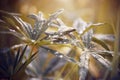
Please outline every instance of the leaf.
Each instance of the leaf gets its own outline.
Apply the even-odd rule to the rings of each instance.
[[[63,54],[58,52],[55,50],[53,50],[49,48],[42,46],[41,45],[42,48],[47,50],[57,57],[58,57],[65,60],[69,62],[71,62],[78,65],[79,67],[81,65],[80,62],[79,62],[73,58],[67,56]]]
[[[80,35],[82,36],[83,35],[91,29],[92,29],[99,26],[103,25],[105,23],[98,23],[96,24],[89,24],[87,28],[86,26],[86,28]]]
[[[0,10],[0,13],[1,17],[0,18],[8,24],[11,25],[14,25],[18,23],[14,17],[15,16],[20,16],[20,14],[16,13],[11,13],[4,11]],[[9,20],[8,21],[8,19],[9,19]],[[14,23],[15,24],[13,24],[13,23]]]
[[[11,34],[17,37],[17,38],[22,39],[23,36],[17,32],[15,31],[1,31],[0,33],[7,34]]]
[[[105,42],[94,37],[92,37],[92,41],[100,45],[107,50],[110,50],[106,43]]]
[[[18,16],[14,16],[14,17],[18,22],[21,26],[24,31],[25,33],[26,31],[26,35],[30,38],[32,37],[32,27],[29,23],[25,22],[20,18]]]
[[[48,20],[46,20],[42,26],[41,31],[40,29],[40,34],[41,34],[46,31],[48,27],[49,27],[52,22],[53,24],[53,20],[57,20],[56,19],[58,16],[59,15],[63,12],[63,9],[61,9],[52,14],[51,15]]]
[[[94,37],[101,40],[112,41],[112,42],[115,41],[115,36],[112,34],[94,34]]]
[[[16,55],[14,65],[14,70],[18,64],[18,62],[20,54],[20,48],[19,48]]]
[[[73,24],[73,26],[79,34],[82,34],[83,32],[86,28],[88,24],[83,20],[83,19],[79,18],[75,20]]]
[[[50,16],[49,20],[51,20],[51,21],[57,18],[59,14],[60,15],[64,10],[65,9],[60,9],[58,10],[52,14]]]
[[[7,17],[12,17],[13,15],[16,16],[20,16],[20,14],[18,13],[11,13],[1,10],[0,11],[0,15],[9,16]]]
[[[88,72],[89,64],[89,53],[85,52],[83,52],[80,57],[80,64],[81,62],[80,71],[79,69],[80,80],[86,80]]]
[[[102,58],[102,56],[95,53],[90,54],[97,60],[104,66],[108,69],[111,70],[111,69],[112,68],[110,63],[106,58],[105,60],[103,56]]]
[[[17,64],[18,64],[15,69],[15,72],[18,72],[19,69],[22,64],[22,62],[25,52],[27,48],[27,44],[21,53],[21,55],[19,57]]]
[[[23,59],[25,52],[27,48],[27,44],[21,53],[21,55],[19,57],[18,63],[21,63]]]
[[[9,29],[7,24],[5,22],[1,22],[0,20],[0,26],[4,27],[8,29]]]
[[[29,64],[33,61],[36,57],[35,57],[38,52],[37,50],[32,56],[23,63],[17,71],[18,72],[25,69],[28,65]]]

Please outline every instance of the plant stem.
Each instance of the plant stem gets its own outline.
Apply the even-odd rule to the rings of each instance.
[[[116,29],[115,40],[114,51],[114,55],[112,63],[112,69],[111,78],[116,76],[118,71],[119,58],[120,52],[120,36],[119,38],[120,34],[120,30],[119,32],[120,28],[120,18],[119,14],[120,12],[118,12],[117,19],[117,24]],[[120,8],[119,7],[119,9],[120,9]]]

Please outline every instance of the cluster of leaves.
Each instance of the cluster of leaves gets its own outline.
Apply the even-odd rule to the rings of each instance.
[[[80,80],[86,80],[86,78],[88,73],[89,65],[88,67],[90,56],[91,56],[95,58],[97,60],[109,70],[111,70],[111,66],[109,61],[107,60],[102,56],[101,57],[101,53],[106,55],[112,55],[112,50],[111,52],[108,46],[107,46],[105,42],[101,40],[94,37],[93,29],[94,27],[98,27],[105,24],[101,23],[94,24],[90,23],[89,24],[82,20],[83,19],[78,19],[74,22],[72,27],[69,27],[64,24],[62,20],[58,18],[58,15],[62,13],[63,11],[63,9],[61,9],[50,15],[51,16],[47,19],[44,18],[42,13],[40,12],[37,14],[39,15],[31,14],[28,16],[36,21],[35,22],[34,27],[30,26],[32,25],[22,20],[18,14],[9,13],[2,11],[0,11],[1,17],[0,25],[5,27],[9,31],[1,31],[1,33],[4,33],[11,34],[19,38],[22,42],[22,44],[25,44],[29,46],[32,45],[32,49],[28,55],[28,59],[26,61],[22,62],[24,54],[25,54],[26,47],[25,47],[20,56],[20,50],[18,50],[18,52],[12,65],[14,65],[16,65],[12,67],[15,69],[14,75],[16,71],[16,70],[15,66],[20,66],[18,67],[17,68],[17,73],[20,69],[25,68],[26,68],[29,63],[33,60],[37,52],[36,52],[33,54],[32,54],[34,47],[41,48],[51,53],[57,57],[59,58],[54,58],[53,59],[50,63],[45,72],[42,72],[42,75],[44,75],[51,71],[53,71],[57,69],[61,66],[65,65],[66,61],[71,62],[77,64],[80,68],[79,72],[80,78]],[[65,55],[59,52],[48,47],[47,45],[63,45],[72,48],[71,46],[73,46],[77,47],[81,49],[81,56],[79,57],[79,61],[68,55],[70,54]],[[94,50],[93,47],[94,49],[92,42],[96,43],[106,49],[103,50]],[[46,30],[50,27],[57,27],[57,31],[53,32],[50,32]],[[16,45],[11,48],[15,48],[20,46],[22,45]],[[41,74],[40,72],[35,72],[36,75]],[[40,56],[43,56],[43,55],[47,56],[44,52],[44,54]],[[26,70],[30,70],[29,66]],[[60,61],[59,57],[60,58],[63,59]],[[58,67],[54,67],[57,65],[59,65]],[[44,59],[42,57],[40,58]],[[34,71],[39,71],[37,70],[36,70]],[[39,54],[41,54],[40,52]],[[54,63],[54,66],[53,65]]]
[[[24,49],[20,48],[16,51],[18,52],[15,52],[11,50],[8,49],[10,48],[7,48],[0,50],[0,59],[1,63],[0,68],[0,77],[3,78],[12,79],[11,75],[12,76],[18,74],[16,73],[24,72],[24,71],[28,65],[28,64],[32,62],[32,60],[34,60],[36,56],[37,52],[36,52],[31,56],[28,58],[27,58],[24,60],[25,55],[27,47],[26,45]]]

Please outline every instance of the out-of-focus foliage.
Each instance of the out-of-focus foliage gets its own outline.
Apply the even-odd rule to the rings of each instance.
[[[8,48],[2,49],[0,51],[0,62],[1,60],[0,67],[0,78],[3,79],[3,78],[10,79],[14,80],[20,78],[20,76],[18,75],[21,75],[19,74],[24,75],[24,71],[28,65],[28,64],[32,62],[36,57],[37,52],[34,53],[34,54],[27,58],[25,54],[26,54],[27,45],[26,47],[22,49],[23,48],[20,48],[16,51],[12,51],[12,50]]]

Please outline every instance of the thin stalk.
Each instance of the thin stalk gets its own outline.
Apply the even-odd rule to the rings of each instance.
[[[77,66],[78,65],[74,64],[73,65],[72,69],[68,72],[64,79],[64,80],[68,80],[67,79],[69,76]]]
[[[28,58],[30,58],[32,55],[33,51],[36,46],[36,44],[34,44],[33,43],[32,48],[31,50]]]
[[[114,55],[112,63],[112,69],[111,78],[117,75],[118,69],[119,60],[120,50],[120,39],[119,34],[120,36],[120,30],[119,32],[120,28],[120,18],[119,14],[120,12],[118,12],[117,17],[117,24],[116,28],[117,26],[116,31],[115,38],[114,51]],[[120,8],[119,7],[119,9],[120,9]]]

